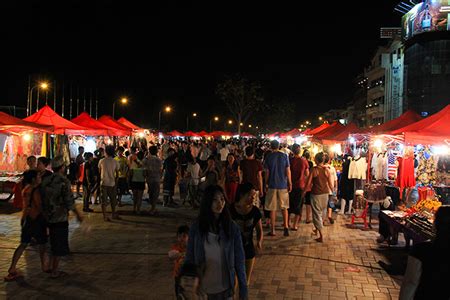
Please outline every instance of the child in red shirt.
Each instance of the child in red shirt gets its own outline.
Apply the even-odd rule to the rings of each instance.
[[[183,265],[185,257],[189,234],[189,227],[185,225],[178,227],[177,232],[177,242],[172,245],[171,249],[168,253],[169,258],[174,261],[173,275],[175,279],[175,291],[177,298],[180,292],[180,282],[179,278],[181,266]]]

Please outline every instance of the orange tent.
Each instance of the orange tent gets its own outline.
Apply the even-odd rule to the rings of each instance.
[[[116,121],[134,130],[141,130],[143,129],[138,126],[134,124],[125,118],[123,116]]]
[[[4,131],[9,133],[13,133],[17,134],[26,131],[34,131],[51,133],[54,131],[54,127],[50,125],[43,125],[30,122],[15,117],[3,112],[0,112],[0,131]]]
[[[114,128],[107,126],[91,117],[87,112],[82,112],[80,115],[72,119],[71,122],[81,126],[93,129],[97,129],[99,132],[98,136],[99,135],[103,135],[114,136],[120,135],[120,131]]]
[[[430,116],[419,121],[406,126],[396,130],[391,131],[389,134],[395,135],[398,134],[404,134],[405,142],[411,144],[435,144],[450,143],[450,105],[447,105],[444,109]]]
[[[53,133],[56,134],[79,135],[97,135],[102,130],[95,129],[91,129],[78,125],[67,120],[62,117],[47,105],[46,105],[34,114],[24,119],[25,121],[37,123],[37,124],[53,126],[54,128]]]
[[[103,115],[97,120],[100,122],[109,127],[111,127],[115,129],[116,136],[130,136],[132,133],[132,129],[120,123],[112,118],[111,116]]]

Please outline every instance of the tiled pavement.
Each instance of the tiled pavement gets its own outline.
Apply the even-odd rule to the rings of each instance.
[[[101,219],[100,207],[95,206],[96,213],[86,214],[86,224],[81,226],[72,218],[70,224],[70,243],[73,254],[62,261],[61,268],[70,275],[59,279],[49,279],[47,274],[40,272],[38,255],[33,247],[27,250],[18,265],[25,278],[17,282],[0,282],[0,299],[173,299],[173,282],[171,276],[172,266],[167,257],[167,251],[174,240],[176,227],[181,224],[189,223],[197,212],[187,208],[160,208],[159,216],[135,216],[130,213],[131,206],[122,207],[123,220],[105,224]],[[282,237],[282,230],[278,236],[265,238],[263,254],[257,258],[250,286],[250,299],[398,299],[400,276],[392,277],[380,267],[379,260],[392,264],[388,259],[391,254],[399,254],[393,258],[404,257],[403,251],[382,249],[376,243],[377,231],[366,231],[347,227],[350,221],[340,216],[334,225],[325,227],[325,241],[322,245],[314,241],[310,234],[312,228],[310,224],[301,224],[300,229],[287,238]],[[7,204],[0,202],[0,274],[5,276],[14,249],[19,241],[19,213],[4,213],[8,210]]]

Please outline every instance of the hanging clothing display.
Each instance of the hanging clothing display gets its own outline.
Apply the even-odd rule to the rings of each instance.
[[[400,157],[397,159],[398,163],[398,175],[396,180],[396,184],[400,189],[400,194],[402,197],[403,189],[410,187],[414,187],[416,184],[416,182],[414,174],[414,158],[412,157]]]
[[[351,161],[351,157],[347,157],[349,158],[345,159],[342,165],[342,172],[339,179],[339,198],[349,200],[353,199],[354,195],[354,181],[353,179],[349,179],[349,170]]]
[[[371,172],[373,179],[380,180],[387,179],[387,173],[388,158],[386,153],[374,153],[372,157],[371,164]]]
[[[350,163],[349,170],[348,179],[360,179],[364,180],[366,179],[367,167],[367,162],[365,157],[355,157]]]
[[[398,170],[397,161],[397,156],[399,156],[399,154],[397,151],[389,150],[387,156],[387,180],[395,180],[397,177],[397,168]]]
[[[437,165],[436,161],[428,147],[426,147],[419,151],[417,155],[418,165],[416,173],[416,179],[418,184],[423,185],[432,185],[436,184],[437,176],[436,171],[437,169]]]

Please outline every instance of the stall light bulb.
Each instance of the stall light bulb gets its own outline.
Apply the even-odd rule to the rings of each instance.
[[[381,140],[377,139],[376,141],[375,139],[374,145],[375,147],[380,148],[382,147],[383,143]]]
[[[24,142],[25,141],[30,141],[31,139],[31,135],[27,133],[23,135]]]
[[[144,133],[142,132],[140,132],[139,135],[140,138],[143,138],[144,137]]]
[[[356,142],[355,138],[351,137],[349,139],[350,144],[351,143],[355,143]]]

